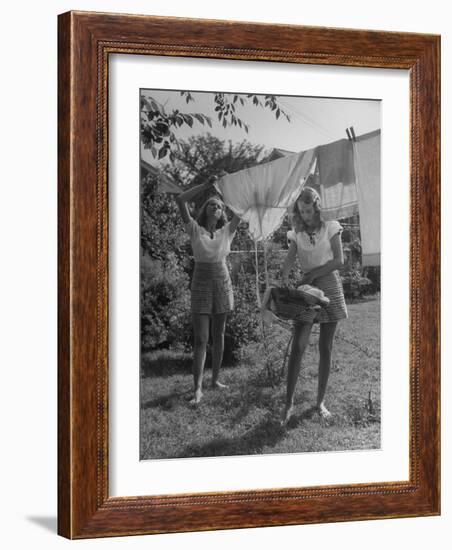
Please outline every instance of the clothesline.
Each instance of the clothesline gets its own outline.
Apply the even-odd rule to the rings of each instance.
[[[218,185],[226,203],[234,213],[249,224],[249,231],[254,241],[268,239],[283,223],[285,212],[292,206],[303,187],[307,182],[319,192],[322,202],[322,214],[325,221],[349,218],[359,213],[363,256],[363,265],[379,265],[380,261],[380,129],[361,136],[357,136],[355,141],[343,139],[305,151],[293,154],[225,176],[219,181]]]
[[[315,180],[309,184],[318,189],[322,202],[322,214],[325,221],[350,217],[361,211],[367,218],[359,220],[362,240],[363,265],[377,265],[380,257],[379,210],[380,146],[380,131],[357,138],[353,141],[343,139],[305,151],[293,154],[222,177],[217,184],[226,204],[236,215],[249,224],[248,229],[255,243],[255,264],[257,305],[261,305],[259,274],[258,240],[263,242],[263,248],[265,279],[267,288],[269,283],[266,248],[267,241],[282,224],[287,210],[293,205],[309,178]],[[263,322],[260,328],[264,331]]]

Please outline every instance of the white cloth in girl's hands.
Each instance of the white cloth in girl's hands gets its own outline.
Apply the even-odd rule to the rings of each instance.
[[[289,207],[293,205],[312,167],[314,158],[314,149],[299,153],[295,153],[273,161],[257,165],[222,177],[218,182],[218,187],[222,194],[224,202],[236,215],[249,224],[248,230],[252,237],[256,241],[269,238],[280,226]]]
[[[318,299],[319,302],[325,305],[329,304],[329,299],[327,298],[322,290],[316,287],[309,285],[305,284],[298,287],[297,286],[297,290],[299,290],[311,295],[312,296]]]

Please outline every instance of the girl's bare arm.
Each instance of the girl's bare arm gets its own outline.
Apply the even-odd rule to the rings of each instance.
[[[213,178],[212,180],[189,189],[176,197],[176,201],[180,211],[184,223],[188,223],[191,218],[188,208],[187,203],[188,202],[201,192],[208,189],[213,186],[217,182]]]
[[[303,284],[309,284],[316,278],[321,276],[326,275],[335,270],[340,268],[344,265],[342,245],[340,233],[336,233],[330,240],[332,248],[333,254],[333,259],[307,273],[304,274],[302,281]]]

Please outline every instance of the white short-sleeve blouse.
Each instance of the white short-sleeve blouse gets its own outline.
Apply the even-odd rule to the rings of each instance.
[[[209,232],[205,228],[200,226],[195,220],[191,219],[185,226],[190,238],[195,262],[212,263],[223,262],[230,252],[230,246],[234,236],[235,232],[231,232],[230,227],[230,221],[215,231],[212,238]]]
[[[331,238],[338,233],[342,232],[342,226],[336,221],[328,221],[323,223],[320,231],[313,236],[314,244],[312,243],[308,234],[304,231],[300,232],[296,232],[292,230],[287,233],[288,240],[296,243],[297,247],[297,252],[302,270],[308,272],[318,267],[323,265],[334,258],[333,251],[331,245]]]

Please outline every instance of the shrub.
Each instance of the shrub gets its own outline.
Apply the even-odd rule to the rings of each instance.
[[[149,174],[141,179],[141,247],[144,254],[148,254],[151,258],[168,262],[168,255],[186,268],[188,264],[189,249],[187,236],[176,202],[170,194],[159,192],[159,176],[155,174]]]
[[[234,294],[234,298],[235,306],[233,311],[228,317],[225,336],[225,341],[224,362],[230,364],[236,362],[240,359],[242,349],[251,342],[259,340],[259,312],[257,306],[254,277],[243,269],[240,269],[235,277]]]
[[[182,267],[178,264],[175,255],[168,254],[165,260],[154,259],[147,255],[142,255],[141,270],[141,335],[142,351],[148,351],[160,347],[178,343],[186,344],[191,334],[190,301],[189,279]]]
[[[368,278],[371,282],[368,290],[373,293],[380,292],[380,280],[381,270],[380,266],[368,266],[363,269],[363,275]]]

